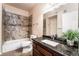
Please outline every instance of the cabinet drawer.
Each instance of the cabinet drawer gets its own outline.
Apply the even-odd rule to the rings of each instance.
[[[52,56],[52,54],[38,45],[37,46],[38,51],[41,51],[39,52],[46,56]]]

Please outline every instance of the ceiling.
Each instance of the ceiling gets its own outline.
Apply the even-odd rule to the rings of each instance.
[[[7,4],[15,7],[18,8],[29,11],[37,5],[40,3],[7,3]]]

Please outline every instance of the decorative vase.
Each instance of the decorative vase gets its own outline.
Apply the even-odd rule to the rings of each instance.
[[[67,45],[72,46],[74,45],[74,40],[67,40]]]

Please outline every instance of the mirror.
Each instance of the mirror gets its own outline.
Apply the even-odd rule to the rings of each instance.
[[[49,36],[57,34],[57,15],[55,15],[44,19],[44,20],[43,33],[44,35],[48,35]]]
[[[79,29],[79,25],[78,14],[77,4],[68,4],[61,6],[44,14],[43,17],[44,18],[43,21],[43,35],[51,36],[57,34],[59,38],[60,37],[61,37],[63,32],[65,32],[70,29],[74,30],[79,30],[78,27]],[[70,6],[72,6],[76,7],[74,8]]]

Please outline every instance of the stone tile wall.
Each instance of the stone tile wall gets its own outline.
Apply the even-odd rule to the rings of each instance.
[[[29,27],[28,29],[29,23],[29,17],[25,17],[25,16],[18,15],[8,12],[4,11],[6,12],[3,11],[3,29],[4,33],[3,31],[4,39],[4,41],[11,40],[20,39],[28,37],[28,31]]]

